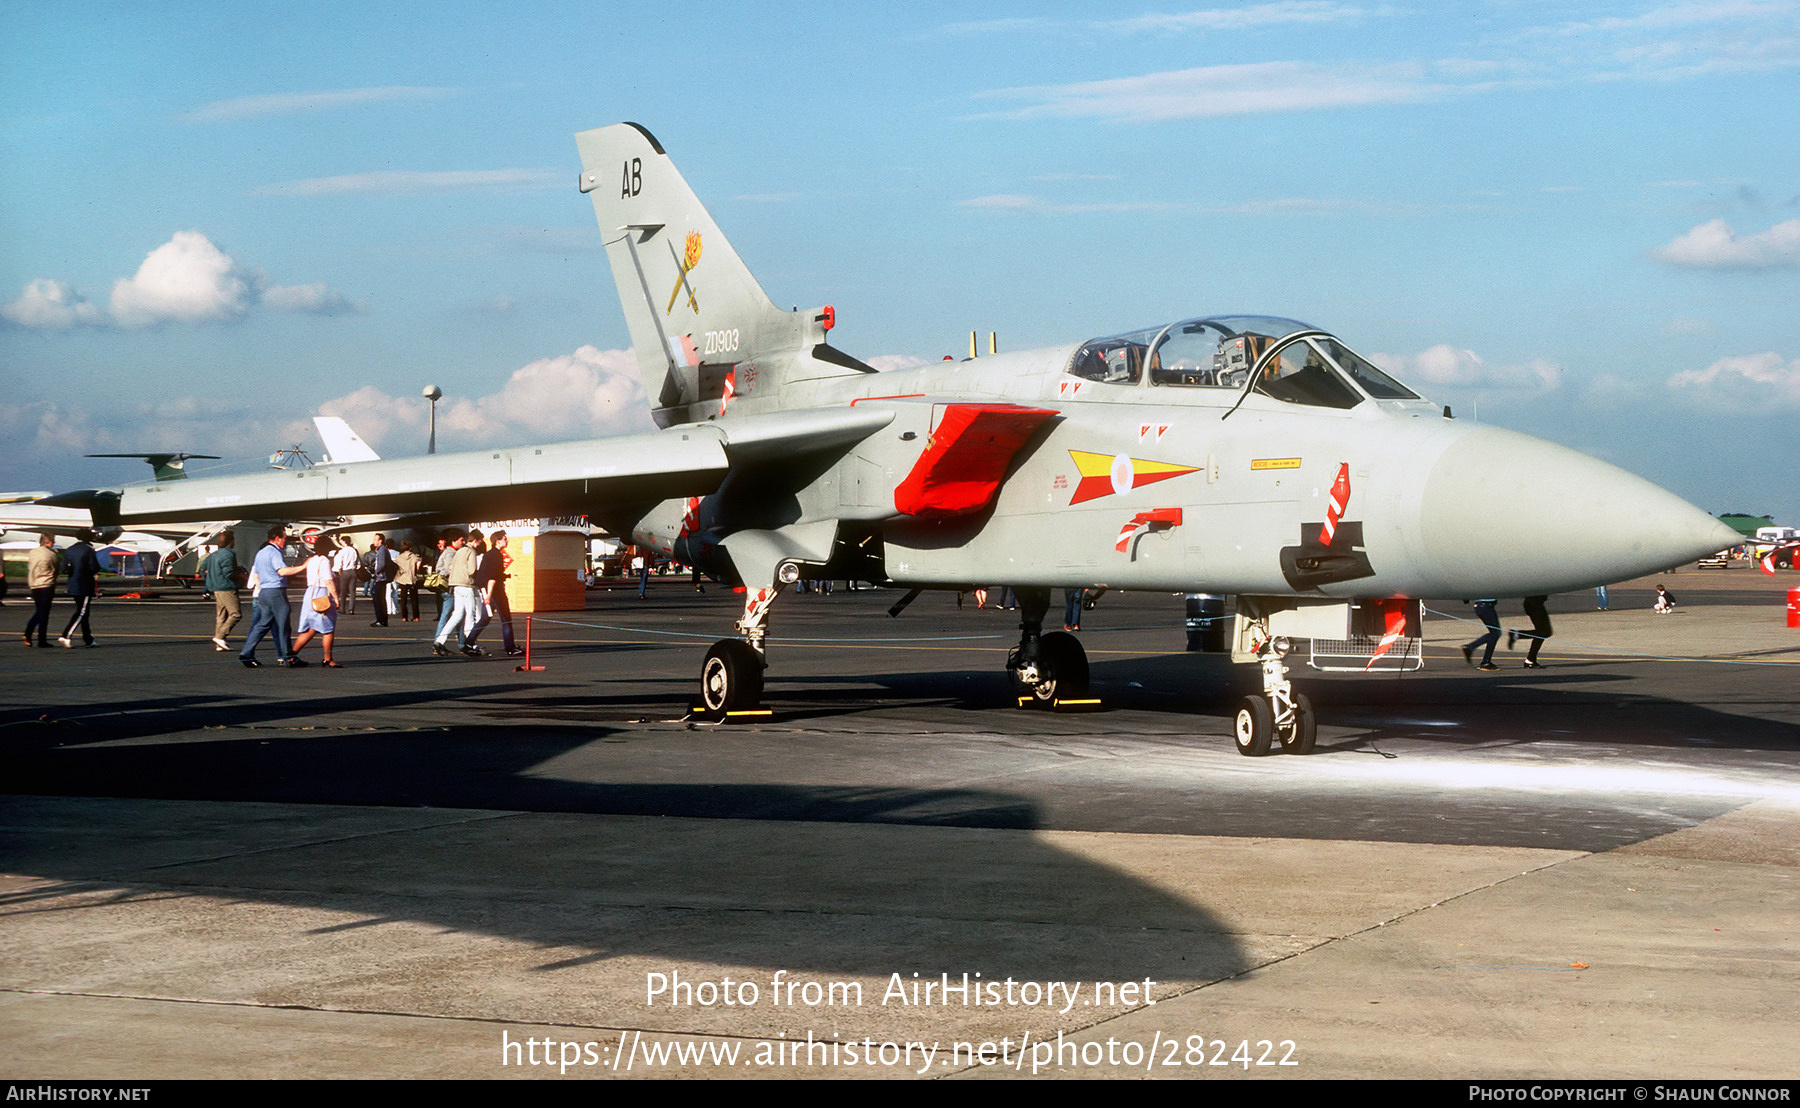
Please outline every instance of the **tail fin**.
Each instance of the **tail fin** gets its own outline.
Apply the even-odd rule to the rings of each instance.
[[[170,452],[166,453],[136,453],[90,454],[86,457],[133,458],[145,461],[152,467],[156,482],[166,482],[186,478],[185,461],[191,459],[218,460],[219,456],[201,455],[182,452]]]
[[[831,323],[830,312],[787,312],[774,306],[652,135],[636,123],[623,123],[576,134],[583,169],[579,187],[593,202],[646,391],[660,426],[701,418],[728,393],[727,377],[736,366],[756,361],[756,373],[736,375],[736,392],[743,396],[746,377],[766,388],[779,383],[798,359],[808,361]],[[858,366],[826,370],[834,373],[857,372]]]
[[[362,439],[341,417],[327,416],[314,416],[313,420],[326,449],[326,460],[332,463],[340,464],[379,460],[379,454]]]

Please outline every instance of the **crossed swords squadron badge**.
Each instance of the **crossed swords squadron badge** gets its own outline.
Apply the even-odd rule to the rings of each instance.
[[[692,286],[688,279],[688,275],[700,262],[702,251],[702,241],[700,233],[696,231],[690,231],[686,236],[684,253],[676,257],[674,245],[669,242],[669,248],[676,261],[678,268],[678,275],[664,315],[671,314],[677,299],[685,287],[687,293],[687,303],[694,313],[698,313],[697,298]]]

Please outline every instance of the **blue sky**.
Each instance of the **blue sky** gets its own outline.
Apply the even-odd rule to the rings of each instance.
[[[893,365],[962,350],[967,330],[997,330],[1005,348],[1063,343],[1201,312],[1279,313],[1326,327],[1462,417],[1504,425],[1575,446],[1650,477],[1708,510],[1766,512],[1800,523],[1800,478],[1793,477],[1800,379],[1800,4],[1738,0],[1669,4],[1277,2],[1205,7],[1066,4],[15,4],[0,8],[0,382],[1,488],[67,490],[139,479],[134,463],[81,459],[84,452],[186,448],[249,465],[292,441],[317,451],[307,416],[341,414],[387,455],[423,451],[423,384],[443,386],[439,440],[445,449],[596,435],[644,425],[625,334],[589,203],[576,193],[573,132],[629,118],[654,132],[778,304],[837,306],[839,346]]]

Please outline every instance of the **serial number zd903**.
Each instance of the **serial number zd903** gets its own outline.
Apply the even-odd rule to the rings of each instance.
[[[735,329],[705,332],[703,354],[732,353],[739,349],[739,329]]]

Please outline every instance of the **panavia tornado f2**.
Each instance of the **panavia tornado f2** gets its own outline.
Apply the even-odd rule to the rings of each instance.
[[[1309,751],[1317,728],[1311,704],[1290,685],[1285,656],[1303,639],[1319,668],[1409,668],[1419,663],[1420,597],[1525,597],[1590,587],[1670,567],[1737,541],[1732,530],[1673,495],[1614,466],[1526,435],[1457,421],[1325,331],[1284,317],[1205,315],[1065,345],[881,372],[829,344],[833,308],[789,312],[774,306],[649,131],[630,122],[579,133],[580,189],[593,203],[658,431],[626,436],[81,494],[100,522],[389,513],[447,520],[581,514],[746,590],[740,635],[713,645],[701,668],[703,708],[723,714],[761,701],[771,608],[786,586],[804,578],[854,577],[915,590],[1011,585],[1018,598],[1022,634],[1006,665],[1022,705],[1051,705],[1087,697],[1088,661],[1074,634],[1041,631],[1053,589],[1097,588],[1236,594],[1232,655],[1262,668],[1264,690],[1239,704],[1233,729],[1242,752]]]

